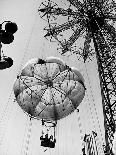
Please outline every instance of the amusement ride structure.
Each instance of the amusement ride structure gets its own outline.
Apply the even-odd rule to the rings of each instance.
[[[105,140],[106,143],[104,147],[104,154],[112,155],[112,147],[113,135],[115,131],[116,121],[115,112],[116,114],[116,63],[115,59],[116,55],[116,32],[114,27],[116,19],[116,4],[114,0],[83,0],[82,2],[78,0],[67,0],[69,3],[69,7],[65,9],[59,6],[55,3],[50,0],[42,2],[38,10],[41,18],[46,19],[48,23],[48,27],[43,29],[47,31],[45,38],[50,37],[51,43],[55,39],[59,45],[61,50],[61,54],[66,54],[68,53],[83,57],[84,63],[93,55],[92,51],[93,51],[90,45],[91,41],[93,44],[95,49],[95,53],[97,61],[99,75],[101,90],[102,101],[104,118]],[[85,40],[83,49],[77,51],[76,41],[85,33]],[[89,142],[88,146],[88,154],[95,154],[96,151],[90,151],[94,148],[89,144],[93,142],[90,142],[89,140],[96,137],[96,133],[91,135],[95,135],[87,139],[87,136],[85,135],[84,141]],[[64,17],[63,16],[67,17],[67,21],[60,24],[58,18]],[[65,33],[67,30],[71,30],[73,32],[68,39]],[[85,148],[83,148],[83,154],[85,154]]]
[[[33,149],[34,145],[30,146],[30,140],[32,129],[32,120],[41,121],[42,131],[40,137],[40,144],[42,149],[46,149],[42,153],[49,149],[50,152],[56,150],[52,148],[59,148],[57,132],[56,131],[58,122],[63,118],[68,117],[71,113],[75,112],[79,113],[77,122],[80,130],[80,135],[82,143],[81,153],[84,155],[114,155],[112,149],[113,142],[116,125],[116,57],[116,32],[115,28],[116,14],[116,3],[112,0],[63,0],[55,2],[55,0],[45,0],[40,5],[38,9],[37,15],[39,14],[42,19],[46,20],[47,26],[43,29],[48,32],[43,36],[51,42],[51,46],[54,41],[58,44],[57,51],[64,56],[68,56],[72,55],[76,56],[78,60],[82,59],[84,66],[95,54],[97,63],[97,68],[99,75],[101,97],[102,99],[102,105],[104,120],[104,127],[105,135],[104,139],[98,139],[100,135],[97,130],[93,130],[97,127],[100,128],[98,115],[95,108],[101,104],[96,105],[88,102],[85,105],[85,102],[79,110],[77,106],[81,106],[81,102],[86,98],[86,93],[88,98],[88,89],[86,85],[85,79],[79,71],[78,67],[71,67],[61,59],[55,56],[41,58],[40,55],[30,60],[23,67],[18,74],[13,87],[13,102],[17,103],[26,115],[29,120],[29,124],[26,127],[24,140],[22,146],[21,154],[28,155],[30,150]],[[4,21],[0,26],[0,69],[2,70],[11,67],[13,64],[13,60],[9,57],[5,56],[2,50],[2,44],[9,44],[13,42],[14,38],[14,34],[18,28],[16,24],[9,21]],[[0,148],[2,148],[4,138],[5,128],[8,124],[7,120],[9,119],[10,109],[16,106],[7,103],[5,109],[1,115],[0,122]],[[85,110],[85,126],[81,130],[81,115]],[[86,124],[90,130],[89,133],[85,130]],[[65,7],[62,6],[62,3],[66,3]],[[88,115],[94,114],[93,118]],[[89,119],[92,124],[88,125]],[[75,126],[77,121],[73,121]],[[77,46],[80,43],[82,47]],[[38,150],[40,150],[37,143]],[[94,129],[90,128],[94,126]],[[70,131],[72,132],[72,127]],[[80,42],[78,43],[79,38]],[[77,143],[76,148],[77,150]]]

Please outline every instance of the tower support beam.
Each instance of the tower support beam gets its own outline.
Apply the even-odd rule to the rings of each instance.
[[[94,33],[93,36],[93,40],[95,48],[97,61],[98,66],[99,76],[101,88],[102,101],[104,118],[105,135],[106,145],[106,152],[110,155],[112,154],[112,147],[113,135],[115,131],[116,117],[115,113],[116,103],[116,65],[115,56],[116,56],[108,45],[109,44],[106,44],[105,40],[102,34],[98,33]]]

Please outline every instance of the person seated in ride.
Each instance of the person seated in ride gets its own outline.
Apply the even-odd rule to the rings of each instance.
[[[53,136],[51,134],[50,138],[50,142],[49,146],[50,148],[54,148],[55,146],[56,141],[55,137],[53,141]]]
[[[55,147],[56,140],[55,137],[53,141],[53,136],[51,135],[48,139],[48,134],[46,134],[44,139],[43,134],[40,138],[41,142],[41,146],[53,148]]]
[[[43,134],[40,138],[40,140],[44,140],[46,138],[43,138]]]
[[[49,147],[50,142],[50,138],[48,138],[48,134],[46,134],[44,139],[42,135],[40,138],[41,142],[41,146],[48,147]]]

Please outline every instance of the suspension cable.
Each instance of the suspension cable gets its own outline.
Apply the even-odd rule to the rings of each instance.
[[[28,126],[27,130],[25,134],[27,135],[25,136],[25,144],[23,146],[24,146],[24,150],[22,151],[24,155],[28,155],[29,154],[29,144],[30,144],[31,131],[32,132],[32,120],[29,119]],[[27,134],[26,133],[27,133]]]
[[[10,103],[12,97],[13,91],[12,91],[8,100],[6,103],[6,105],[4,105],[3,112],[1,112],[0,125],[0,146],[1,148],[4,139],[5,133],[7,129],[8,122],[10,119],[11,114],[13,111],[13,109],[14,101],[13,101]]]
[[[93,118],[95,118],[95,115],[97,120],[97,126],[100,132],[101,139],[103,144],[104,143],[104,138],[103,138],[102,130],[101,130],[100,122],[99,122],[98,112],[97,112],[96,105],[95,105],[95,99],[94,99],[93,92],[92,92],[92,87],[90,82],[90,78],[89,78],[88,71],[87,71],[87,68],[85,63],[86,76],[87,75],[87,78],[89,83],[89,89],[91,94],[91,98],[92,98],[92,104],[93,104],[93,108],[94,108],[95,114],[93,115],[94,117]],[[93,109],[91,108],[91,105],[89,104],[90,107],[91,113],[93,113]],[[101,151],[103,151],[103,147],[101,146]],[[93,125],[96,126],[95,124]],[[94,122],[95,123],[95,122]],[[100,144],[101,145],[101,144]]]
[[[20,64],[19,71],[18,69],[17,75],[19,75],[21,71],[24,64],[23,62],[25,61],[26,57],[28,54],[28,50],[30,43],[32,39],[32,35],[34,31],[35,27],[37,21],[38,15],[36,15],[33,23],[32,28],[30,33],[29,38],[27,41],[25,48],[24,53],[22,60]]]

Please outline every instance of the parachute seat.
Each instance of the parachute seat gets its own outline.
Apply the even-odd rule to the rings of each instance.
[[[55,142],[50,141],[49,146],[51,148],[55,148]]]
[[[41,146],[45,147],[49,147],[49,141],[50,143],[49,139],[45,139],[41,141]]]
[[[45,139],[46,140],[41,140],[41,146],[46,147],[54,148],[55,146],[55,142],[53,142],[48,139],[47,140]]]
[[[4,58],[0,60],[0,70],[7,69],[5,68],[9,68],[13,65],[13,61],[12,58],[8,57],[2,57]]]
[[[41,142],[41,146],[46,147],[54,148],[55,146],[56,140],[55,138],[53,142],[50,138],[46,137],[44,139],[42,135],[40,138]]]

